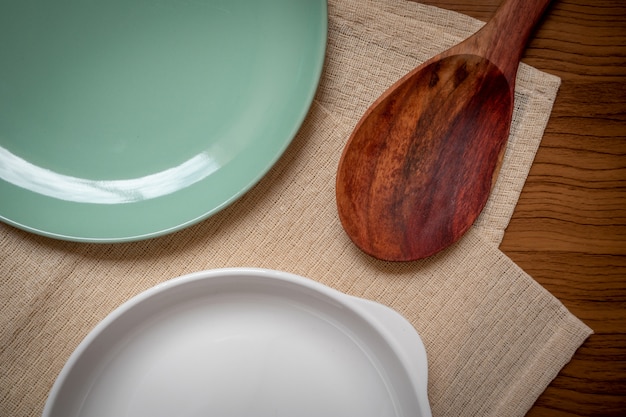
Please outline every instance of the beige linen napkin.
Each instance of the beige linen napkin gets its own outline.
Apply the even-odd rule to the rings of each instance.
[[[481,23],[463,15],[400,0],[369,1],[329,0],[329,51],[320,88],[306,121],[288,151],[261,182],[236,203],[210,219],[175,234],[147,241],[119,244],[88,244],[54,241],[0,224],[0,416],[38,416],[54,379],[75,347],[100,320],[131,296],[168,279],[197,270],[231,266],[247,266],[273,268],[303,275],[342,291],[389,305],[405,316],[419,330],[429,355],[429,395],[434,416],[522,416],[592,331],[497,248],[512,213],[545,127],[560,80],[524,65],[520,70],[512,135],[500,178],[486,209],[477,223],[459,243],[432,258],[412,263],[388,263],[375,260],[361,253],[347,238],[337,218],[334,197],[335,173],[341,150],[362,112],[384,89],[412,67],[477,30]]]

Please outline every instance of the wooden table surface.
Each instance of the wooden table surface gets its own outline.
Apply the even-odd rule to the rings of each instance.
[[[596,332],[588,339],[535,404],[528,416],[626,416],[626,0],[553,0],[528,47],[523,62],[560,77],[562,82],[543,140],[500,249],[559,299],[573,313]],[[501,0],[419,0],[423,3],[457,11],[484,21],[489,20]]]

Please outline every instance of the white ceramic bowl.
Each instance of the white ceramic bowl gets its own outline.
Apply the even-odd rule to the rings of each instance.
[[[427,395],[427,366],[425,349],[415,329],[398,313],[380,304],[346,295],[303,277],[271,270],[237,268],[212,270],[190,274],[165,282],[142,293],[120,306],[95,327],[70,357],[53,386],[43,413],[44,417],[101,416],[180,416],[385,417],[427,417],[431,415]]]

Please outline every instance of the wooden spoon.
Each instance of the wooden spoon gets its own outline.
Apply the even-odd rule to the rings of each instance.
[[[479,31],[461,43],[425,62],[394,84],[367,110],[353,132],[342,154],[337,174],[336,193],[339,216],[345,230],[355,244],[365,252],[379,259],[395,261],[408,261],[428,257],[456,242],[472,225],[485,205],[498,172],[508,137],[513,110],[515,78],[521,56],[534,27],[547,7],[550,0],[507,0],[500,7],[492,19]]]

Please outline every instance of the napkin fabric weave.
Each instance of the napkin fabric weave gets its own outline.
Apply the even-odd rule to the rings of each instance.
[[[240,266],[278,269],[308,277],[346,293],[384,303],[401,313],[419,330],[429,357],[429,396],[434,416],[522,416],[592,331],[498,249],[545,128],[561,80],[522,64],[518,76],[513,126],[501,175],[485,210],[469,233],[452,247],[428,259],[409,263],[392,263],[375,260],[360,252],[343,232],[335,209],[334,182],[339,156],[355,124],[370,103],[402,75],[426,59],[465,38],[483,24],[460,14],[403,0],[330,0],[328,49],[322,80],[308,116],[289,149],[264,179],[239,200],[215,216],[181,232],[147,241],[117,244],[91,244],[55,241],[0,224],[0,416],[39,416],[54,379],[75,347],[99,321],[130,297],[170,278],[204,269]]]

